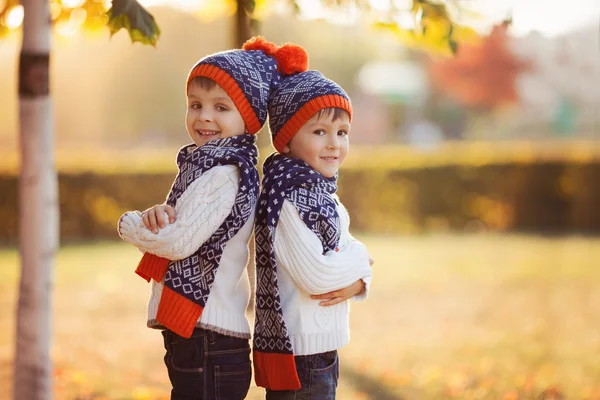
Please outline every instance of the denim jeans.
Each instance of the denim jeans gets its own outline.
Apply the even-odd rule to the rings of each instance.
[[[172,386],[171,400],[240,400],[245,398],[249,390],[251,379],[251,368],[249,340],[227,336],[208,330],[196,328],[190,338],[184,338],[167,329],[162,332],[166,351],[164,359]]]
[[[336,392],[339,376],[339,363],[337,351],[328,352],[305,356],[295,356],[296,367],[301,384],[301,389],[296,391],[274,391],[266,389],[266,400],[334,400],[336,396]]]

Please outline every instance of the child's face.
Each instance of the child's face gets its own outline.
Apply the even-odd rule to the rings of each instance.
[[[208,90],[203,88],[192,80],[188,89],[187,101],[186,126],[189,136],[198,147],[212,140],[240,135],[246,132],[245,124],[241,115],[232,100],[222,88],[219,84]]]
[[[333,177],[337,172],[341,166],[349,150],[349,144],[348,135],[350,128],[349,115],[344,112],[340,118],[333,120],[333,113],[323,115],[320,119],[318,113],[304,124],[283,150],[284,154],[303,160],[313,168],[327,178]]]

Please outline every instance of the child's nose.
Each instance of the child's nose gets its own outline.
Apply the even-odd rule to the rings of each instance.
[[[340,147],[340,145],[339,140],[337,135],[333,136],[331,136],[329,137],[328,146],[329,148],[336,149]]]
[[[199,113],[198,115],[198,119],[204,121],[211,121],[212,119],[212,113],[206,108],[202,108]]]

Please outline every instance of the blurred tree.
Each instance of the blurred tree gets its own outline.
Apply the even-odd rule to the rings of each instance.
[[[456,51],[460,43],[467,42],[477,36],[472,29],[457,22],[460,15],[468,12],[458,5],[458,0],[409,0],[390,2],[386,9],[374,9],[371,2],[364,0],[320,0],[321,7],[337,11],[355,10],[378,27],[394,32],[406,45],[432,52],[448,54]],[[50,16],[55,28],[61,31],[75,30],[80,27],[95,30],[108,26],[112,35],[122,29],[128,30],[132,42],[155,45],[160,35],[160,31],[152,15],[142,7],[137,0],[113,0],[110,10],[106,9],[108,1],[102,0],[50,0],[49,4]],[[261,12],[271,2],[268,0],[220,0],[236,9],[235,40],[234,47],[239,47],[257,31]],[[18,0],[5,0],[0,11],[0,37],[20,26],[23,18],[23,9]],[[288,0],[293,10],[298,13],[303,9],[302,1],[297,0]],[[214,7],[214,11],[223,7]],[[405,2],[405,7],[400,6]]]
[[[460,45],[474,41],[479,36],[472,28],[457,23],[458,15],[466,13],[472,13],[460,6],[457,0],[410,0],[410,21],[404,18],[404,22],[400,22],[406,14],[406,10],[398,7],[394,1],[387,13],[376,22],[376,26],[394,33],[408,47],[434,54],[449,55],[456,53]],[[344,2],[344,0],[337,0],[337,2]]]
[[[16,350],[14,380],[14,399],[48,399],[52,397],[51,380],[51,363],[49,354],[51,333],[50,320],[52,275],[54,256],[58,246],[58,183],[53,157],[54,125],[49,80],[51,22],[73,24],[94,23],[104,11],[102,2],[87,0],[73,0],[49,4],[48,0],[22,0],[20,5],[16,0],[8,0],[0,14],[1,25],[0,34],[23,24],[23,35],[18,78],[21,166],[19,186],[20,209],[19,228],[20,239],[21,271],[17,317]],[[132,40],[154,45],[159,34],[154,18],[135,1],[113,0],[113,6],[108,13],[108,24],[112,34],[124,26],[129,31]]]
[[[19,109],[21,156],[21,168],[19,186],[20,207],[19,232],[20,236],[21,272],[17,317],[16,350],[14,381],[14,399],[49,399],[51,395],[51,365],[49,353],[50,329],[50,291],[54,256],[58,245],[58,204],[57,197],[58,187],[52,152],[53,144],[53,120],[51,99],[49,93],[50,21],[48,3],[43,0],[24,0],[19,12],[23,15],[23,37],[19,68]]]
[[[431,62],[429,68],[430,75],[434,86],[467,109],[482,112],[490,111],[502,105],[513,103],[517,100],[516,79],[518,74],[528,69],[528,64],[512,53],[507,44],[507,29],[509,25],[508,21],[494,27],[491,33],[476,44],[466,44],[459,49],[455,57]]]

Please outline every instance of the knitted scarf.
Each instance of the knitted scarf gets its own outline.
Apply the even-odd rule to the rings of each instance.
[[[256,168],[258,152],[255,143],[257,138],[253,135],[245,134],[237,136],[210,141],[199,147],[193,144],[182,147],[177,156],[178,173],[173,183],[167,199],[167,204],[174,207],[182,194],[198,177],[215,166],[234,165],[239,167],[240,177],[240,184],[233,208],[222,224],[197,251],[185,259],[172,261],[145,252],[136,270],[137,274],[148,281],[152,279],[160,283],[164,277],[164,286],[159,305],[156,318],[161,325],[184,337],[190,337],[208,299],[225,245],[242,227],[247,221],[255,206],[259,189],[259,176]]]
[[[320,174],[303,161],[273,153],[264,163],[263,187],[260,195],[255,224],[257,286],[256,291],[256,313],[253,343],[253,354],[256,385],[274,390],[297,390],[301,388],[295,365],[293,349],[284,320],[277,279],[277,263],[274,252],[275,233],[284,200],[289,200],[295,205],[303,221],[321,240],[324,254],[337,248],[340,236],[340,223],[335,201],[332,196],[337,190],[337,176],[329,179]]]

